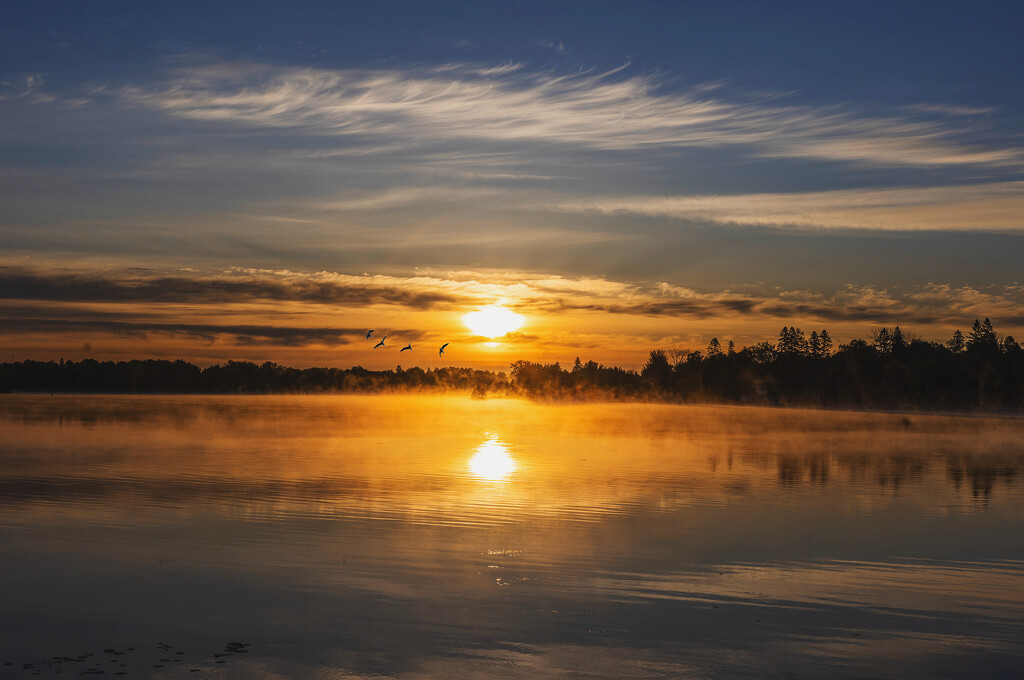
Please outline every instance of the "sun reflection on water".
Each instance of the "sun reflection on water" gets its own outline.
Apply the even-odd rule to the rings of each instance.
[[[508,447],[499,441],[495,436],[478,446],[474,455],[470,460],[468,464],[470,470],[473,475],[481,480],[495,482],[504,480],[516,470],[517,464],[510,454]]]

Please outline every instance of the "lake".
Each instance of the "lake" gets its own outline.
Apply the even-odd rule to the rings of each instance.
[[[543,405],[525,401],[411,396],[272,396],[260,397],[0,395],[0,678],[76,676],[275,678],[745,678],[749,677],[912,678],[1020,677],[1024,663],[1024,419],[637,404]]]

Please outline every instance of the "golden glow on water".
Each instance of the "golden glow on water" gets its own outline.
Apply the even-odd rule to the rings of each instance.
[[[525,321],[522,316],[500,305],[493,305],[467,314],[463,318],[465,325],[475,334],[490,338],[496,338],[521,328]]]
[[[0,618],[42,622],[0,637],[0,660],[61,655],[86,625],[96,630],[98,648],[132,643],[119,636],[129,627],[157,640],[179,627],[195,638],[194,647],[216,649],[227,639],[275,640],[274,649],[253,648],[280,677],[313,677],[327,665],[346,678],[357,655],[387,656],[393,636],[415,629],[435,631],[444,640],[401,662],[423,666],[431,677],[503,676],[511,641],[531,650],[515,661],[529,670],[585,666],[592,677],[625,678],[655,662],[673,677],[692,677],[692,658],[734,659],[733,649],[750,648],[739,667],[714,667],[708,677],[760,677],[781,651],[813,672],[839,660],[858,677],[937,677],[920,672],[941,647],[985,677],[1010,677],[1005,665],[1024,655],[1024,553],[1011,538],[1020,535],[1024,502],[1024,419],[631,404],[537,404],[519,400],[408,396],[98,396],[0,395],[0,539],[5,585]],[[634,635],[650,631],[662,647],[636,650]],[[475,651],[452,661],[451,639]],[[591,645],[580,637],[581,626],[604,633]],[[309,645],[320,638],[339,646]]]
[[[507,446],[499,441],[495,436],[487,441],[480,444],[477,448],[475,454],[468,463],[471,473],[479,479],[492,482],[504,481],[516,470],[517,464],[511,455]]]

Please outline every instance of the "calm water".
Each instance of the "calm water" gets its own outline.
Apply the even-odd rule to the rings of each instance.
[[[1024,420],[735,408],[632,405],[545,406],[516,401],[429,397],[124,397],[0,395],[0,678],[75,676],[285,678],[431,678],[1012,677],[1024,673]]]

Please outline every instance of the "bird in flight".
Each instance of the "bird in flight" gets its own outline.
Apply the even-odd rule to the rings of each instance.
[[[370,340],[372,337],[373,332],[376,332],[373,330],[368,330],[365,337],[366,337],[367,340]]]
[[[385,342],[384,342],[387,336],[386,335],[381,338],[381,340],[374,346],[374,350],[375,349],[379,347],[385,346]]]
[[[451,343],[445,343],[440,347],[439,352],[439,356],[444,353],[445,348]]]
[[[401,349],[400,352],[412,349],[411,342]]]

